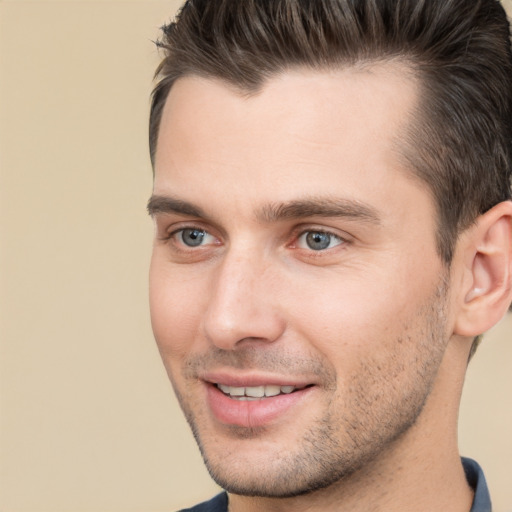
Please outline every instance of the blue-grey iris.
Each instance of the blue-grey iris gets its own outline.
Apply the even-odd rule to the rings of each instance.
[[[309,248],[313,250],[321,250],[325,249],[330,246],[331,240],[331,235],[327,233],[321,232],[309,232],[306,236],[306,242]]]
[[[184,244],[191,247],[197,247],[202,243],[206,233],[202,230],[196,229],[184,229],[181,234],[181,237]]]

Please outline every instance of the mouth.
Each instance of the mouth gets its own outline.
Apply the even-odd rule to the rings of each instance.
[[[289,418],[288,412],[293,408],[301,407],[313,392],[317,385],[309,383],[300,384],[280,383],[276,382],[266,383],[258,378],[259,382],[244,382],[236,378],[219,378],[205,381],[206,387],[206,403],[207,407],[215,419],[222,424],[226,425],[251,428],[267,426],[275,422],[282,422]]]
[[[278,396],[281,395],[287,395],[310,387],[313,385],[309,385],[298,387],[290,385],[285,385],[281,386],[272,384],[255,386],[240,387],[231,386],[219,383],[214,384],[224,395],[234,400],[243,401],[255,401]]]

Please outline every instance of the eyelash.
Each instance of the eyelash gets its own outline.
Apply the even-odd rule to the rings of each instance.
[[[295,247],[300,250],[302,249],[309,252],[310,251],[317,255],[318,255],[345,243],[347,241],[342,237],[334,233],[327,230],[319,229],[308,229],[302,231],[294,238],[294,242],[292,242],[292,247]],[[319,235],[324,237],[328,237],[327,242],[327,247],[324,247],[315,249],[311,247],[299,247],[300,240],[304,237],[304,242],[309,245],[308,242],[311,242],[311,240],[307,240],[310,235]],[[334,246],[330,247],[330,246],[333,241],[337,242]]]
[[[159,237],[159,241],[160,240],[164,242],[168,242],[181,233],[188,230],[193,231],[195,230],[206,233],[212,236],[210,232],[202,227],[194,225],[186,225],[178,228],[164,234],[163,236]]]

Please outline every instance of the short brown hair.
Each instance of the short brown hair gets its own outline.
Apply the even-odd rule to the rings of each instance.
[[[156,75],[159,80],[153,92],[150,119],[150,151],[153,164],[163,106],[174,82],[181,77],[191,75],[220,79],[246,92],[256,92],[268,78],[294,67],[324,69],[398,58],[406,62],[418,77],[421,89],[421,103],[403,146],[403,153],[413,172],[428,185],[437,204],[439,255],[449,265],[458,233],[495,204],[511,198],[512,140],[512,56],[509,24],[504,10],[498,0],[187,0],[173,23],[163,27],[163,37],[158,43],[165,53]]]

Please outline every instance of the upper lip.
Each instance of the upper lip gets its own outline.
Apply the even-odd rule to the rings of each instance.
[[[253,387],[269,385],[282,386],[292,386],[298,388],[302,388],[314,384],[314,383],[307,379],[290,376],[284,376],[244,373],[238,373],[218,371],[219,372],[207,372],[200,376],[201,380],[213,384],[221,384],[233,387]]]

